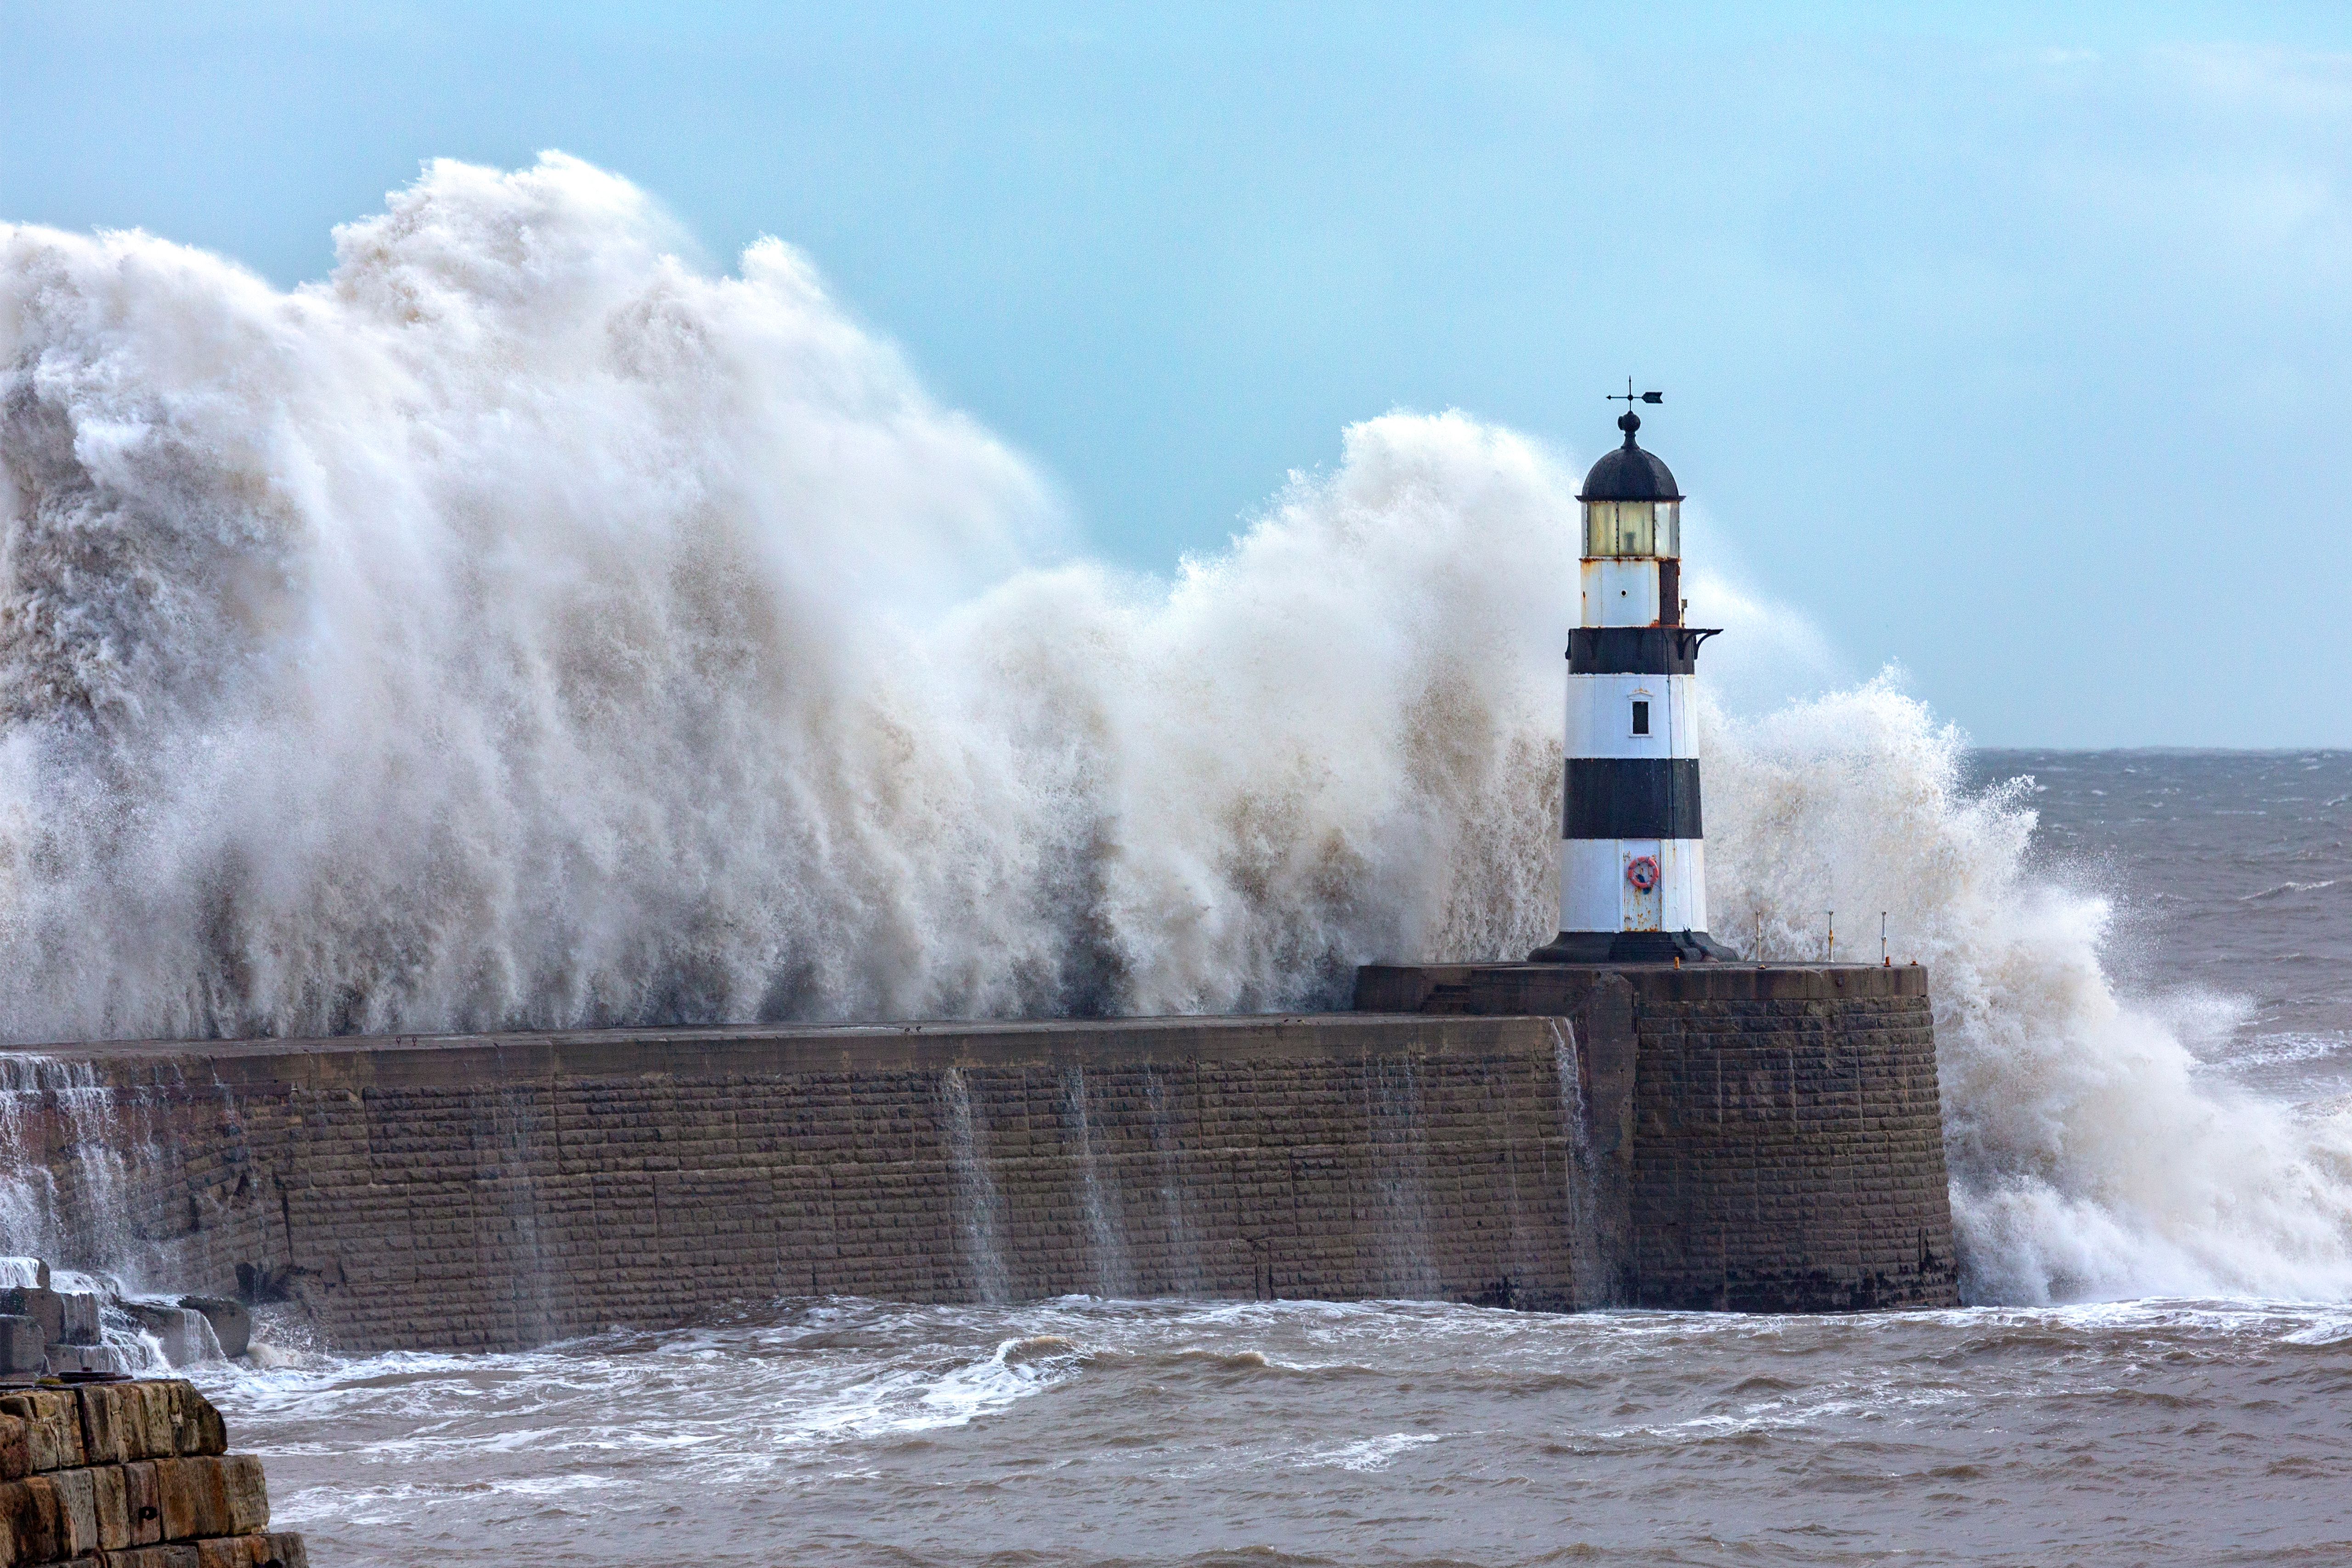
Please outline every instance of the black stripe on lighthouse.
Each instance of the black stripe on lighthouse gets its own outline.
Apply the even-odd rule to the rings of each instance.
[[[1694,674],[1699,645],[1716,630],[1669,626],[1581,627],[1571,630],[1568,657],[1571,674]]]
[[[1563,837],[1581,839],[1702,838],[1699,764],[1696,758],[1570,758],[1567,763]]]

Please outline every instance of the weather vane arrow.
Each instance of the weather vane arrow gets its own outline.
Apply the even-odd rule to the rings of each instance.
[[[1663,391],[1650,391],[1635,394],[1632,378],[1628,376],[1628,393],[1622,395],[1607,395],[1608,400],[1628,402],[1629,407],[1636,402],[1651,405],[1663,404]]]

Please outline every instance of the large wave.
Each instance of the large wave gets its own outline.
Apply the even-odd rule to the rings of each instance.
[[[1297,477],[1231,549],[1156,584],[1053,555],[1063,529],[1049,486],[984,429],[929,400],[896,354],[852,322],[789,247],[762,240],[728,279],[684,265],[660,212],[625,181],[556,154],[515,174],[437,163],[380,216],[342,228],[330,279],[284,293],[214,257],[145,237],[0,227],[0,1033],[15,1039],[430,1030],[603,1023],[1309,1007],[1340,1003],[1361,961],[1520,956],[1553,927],[1561,630],[1572,581],[1572,472],[1538,443],[1459,415],[1384,416],[1350,428],[1333,471]],[[2165,1290],[2352,1293],[2352,1158],[2337,1136],[2191,1081],[2189,1055],[2164,1018],[2120,1001],[2100,965],[2105,905],[2025,878],[2031,816],[2016,795],[1963,791],[1961,739],[1885,679],[1740,722],[1708,715],[1710,890],[1719,936],[1779,957],[1818,952],[1821,910],[1890,911],[1902,952],[1933,964],[1958,1212],[1972,1295],[2008,1300]],[[1804,629],[1702,576],[1694,612],[1733,625],[1715,668],[1747,690],[1817,651]]]

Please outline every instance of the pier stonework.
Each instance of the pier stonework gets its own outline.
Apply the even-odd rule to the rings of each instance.
[[[0,1056],[0,1182],[16,1183],[9,1212],[46,1206],[52,1258],[222,1296],[301,1303],[331,1342],[352,1349],[523,1346],[614,1325],[666,1326],[740,1303],[838,1294],[921,1301],[1013,1300],[1072,1294],[1271,1299],[1411,1297],[1551,1310],[1614,1306],[1814,1310],[1952,1304],[1958,1298],[1931,1026],[1922,971],[1709,964],[1370,966],[1360,973],[1357,1014],[977,1024],[621,1030],[472,1037],[89,1046]]]
[[[833,1293],[923,1301],[1180,1294],[1247,1299],[1412,1297],[1565,1310],[1612,1300],[1622,1219],[1594,1215],[1583,1068],[1561,1023],[1539,1018],[1329,1016],[634,1031],[487,1037],[78,1047],[51,1068],[103,1087],[115,1121],[146,1141],[111,1152],[124,1176],[107,1191],[119,1214],[63,1215],[64,1234],[121,1234],[132,1258],[63,1259],[141,1267],[192,1288],[303,1302],[331,1342],[348,1348],[492,1348],[538,1342],[613,1325],[665,1326],[736,1304]],[[41,1145],[17,1153],[69,1171],[93,1135],[89,1089],[15,1106],[6,1124]]]
[[[1641,1306],[1746,1310],[1828,1310],[1957,1305],[1959,1300],[1927,973],[1919,967],[1691,964],[1370,965],[1359,973],[1360,1008],[1460,1015],[1553,1015],[1567,1022],[1599,1076],[1620,1094],[1608,1180],[1623,1184],[1621,1299]]]

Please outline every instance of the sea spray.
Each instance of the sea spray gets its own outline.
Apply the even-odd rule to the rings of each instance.
[[[2119,996],[2101,955],[2113,911],[2106,899],[2028,854],[2033,818],[2020,780],[1973,795],[1961,786],[1966,741],[1887,678],[1741,724],[1717,720],[1708,740],[1710,892],[1729,930],[1765,929],[1771,952],[1803,952],[1805,926],[1829,908],[1887,910],[1898,960],[1930,967],[1964,1293],[1972,1300],[2034,1301],[2147,1294],[2252,1293],[2311,1300],[2352,1294],[2352,1139],[2340,1118],[2299,1124],[2282,1108],[2201,1078],[2183,1036],[2197,1012]]]
[[[1351,427],[1335,469],[1295,479],[1244,534],[1160,588],[1054,554],[1051,486],[982,428],[929,400],[895,354],[848,321],[796,251],[762,240],[722,279],[685,266],[659,212],[625,181],[557,155],[515,174],[438,163],[378,216],[341,229],[332,276],[285,293],[215,258],[142,235],[0,229],[0,1033],[16,1039],[1337,1006],[1364,960],[1517,958],[1553,931],[1561,640],[1573,597],[1573,470],[1536,442],[1461,416],[1391,416]],[[1817,910],[1889,910],[1902,953],[1933,967],[1966,1279],[1979,1300],[2176,1289],[2352,1293],[2352,1167],[2343,1136],[2195,1083],[2172,1026],[2118,997],[2103,967],[2104,903],[2026,877],[2031,817],[2018,795],[1958,788],[1960,739],[1885,681],[1706,731],[1710,896],[1723,931],[1807,953]],[[1822,663],[1803,627],[1702,576],[1692,619],[1723,626],[1719,689],[1756,696]]]

